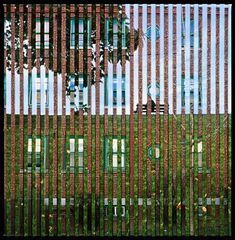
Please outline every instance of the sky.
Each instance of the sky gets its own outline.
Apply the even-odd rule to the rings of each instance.
[[[207,60],[207,21],[206,14],[207,8],[211,8],[212,14],[212,22],[216,21],[215,14],[216,6],[220,8],[220,16],[216,24],[211,24],[211,53],[212,67],[209,69],[211,74],[211,113],[215,113],[215,79],[216,68],[219,67],[220,91],[219,95],[220,99],[220,113],[224,113],[224,80],[225,76],[224,69],[224,38],[225,34],[224,27],[224,9],[225,5],[211,5],[203,4],[202,26],[202,58]],[[172,66],[173,62],[172,45],[172,28],[173,24],[172,13],[172,9],[173,5],[169,5],[168,32],[169,32],[168,41],[168,56],[164,52],[164,43],[163,41],[165,32],[163,11],[165,6],[160,3],[160,39],[157,40],[160,44],[160,104],[164,102],[164,58],[168,57],[168,89],[169,113],[172,114],[172,96],[173,92],[172,83]],[[189,106],[190,52],[189,40],[190,34],[189,16],[190,10],[190,6],[194,8],[194,23],[195,27],[194,38],[197,43],[198,33],[197,29],[198,15],[198,4],[194,5],[186,5],[186,15],[185,32],[186,36],[185,53],[185,58],[181,61],[185,61],[185,105],[186,115],[190,111]],[[155,27],[152,27],[151,36],[151,87],[151,95],[155,101],[156,64],[155,60],[156,46],[156,37]],[[231,4],[225,6],[229,8],[228,25],[228,102],[228,110],[231,114]],[[143,103],[147,103],[147,41],[145,37],[143,44],[143,63],[142,67],[143,75]],[[203,59],[202,70],[202,113],[205,114],[207,109],[207,65]],[[194,54],[194,74],[194,113],[198,114],[198,96],[197,92],[198,86],[198,54]],[[177,9],[177,62],[181,60],[181,16],[182,5],[178,4]],[[138,101],[138,47],[134,54],[134,110]],[[128,61],[126,64],[126,114],[130,114],[130,65]],[[7,113],[11,113],[11,75],[9,71],[6,71],[6,107]],[[109,97],[108,110],[109,114],[113,113],[112,98],[112,79],[113,65],[109,63],[108,68],[108,93]],[[181,69],[177,67],[177,114],[181,114]],[[16,72],[15,83],[15,112],[19,115],[20,99],[20,85],[19,76]],[[49,114],[53,116],[53,77],[54,73],[49,70]],[[119,63],[117,66],[117,73],[118,85],[117,114],[121,114],[121,67]],[[28,114],[28,72],[24,69],[24,114]],[[36,76],[36,68],[32,69],[32,112],[36,115],[36,90],[35,86]],[[62,81],[60,73],[58,76],[58,114],[61,115],[62,111]],[[100,83],[100,113],[104,115],[104,84]],[[143,32],[147,33],[147,5],[143,3]],[[41,103],[45,102],[43,93],[44,89],[43,83],[45,74],[45,68],[41,65]],[[220,26],[219,30],[220,42],[219,53],[215,51],[215,35],[217,26]],[[138,5],[134,4],[134,28],[138,30]],[[151,3],[151,26],[156,26],[155,15],[155,6]],[[92,114],[95,114],[95,86],[92,86]],[[66,97],[66,114],[70,114],[70,102],[68,97]],[[130,5],[126,3],[126,12],[128,19],[130,15]],[[84,88],[84,103],[87,103],[87,88]],[[215,61],[219,54],[220,60],[220,65],[216,66]],[[45,114],[45,109],[44,104],[41,104],[41,114]],[[198,47],[196,43],[193,50],[197,53]],[[78,107],[78,98],[76,98],[75,102]],[[78,90],[76,95],[78,96]]]

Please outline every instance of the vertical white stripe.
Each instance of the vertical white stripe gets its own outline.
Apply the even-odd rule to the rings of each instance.
[[[122,73],[122,68],[120,62],[117,65],[117,112],[118,116],[119,114],[121,115],[122,102],[121,99],[121,89]],[[102,97],[104,100],[104,95]]]
[[[125,94],[126,106],[126,114],[130,114],[130,61],[126,61],[126,87],[125,91],[126,90]],[[125,12],[127,16],[128,19],[126,20],[126,24],[128,23],[130,27],[130,4],[126,4],[125,6],[126,6]],[[128,40],[127,38],[126,41]]]
[[[184,21],[185,27],[185,39],[184,43],[185,55],[185,79],[184,77],[185,85],[185,113],[188,114],[190,113],[190,73],[190,53],[191,49],[190,42],[190,5],[188,4],[186,4],[185,9],[185,17]]]
[[[147,38],[145,34],[142,40],[143,44],[142,51],[142,100],[143,104],[146,104],[147,102],[147,90],[146,92],[147,86]],[[146,32],[147,18],[147,11],[146,4],[142,4],[142,30],[144,35],[147,31]]]
[[[220,82],[219,87],[220,91],[219,96],[220,94],[220,113],[224,113],[224,26],[225,28],[224,21],[224,5],[220,5],[220,21],[219,25],[220,25],[219,37],[220,47],[219,52],[220,50],[219,57],[220,60],[219,65],[219,76]]]
[[[164,4],[160,4],[160,104],[164,103],[164,32],[165,34],[164,27]]]
[[[49,80],[48,78],[49,83],[48,88],[49,88],[48,92],[49,96],[48,100],[49,98],[49,115],[53,115],[54,111],[54,87],[53,88],[54,84],[53,85],[54,81],[54,73],[51,71],[49,71],[49,76],[48,74]]]
[[[210,64],[211,72],[211,113],[214,114],[215,114],[215,103],[216,97],[215,99],[216,93],[216,87],[215,89],[216,83],[216,45],[216,10],[216,6],[214,3],[211,7],[211,66]]]
[[[173,105],[172,107],[173,90],[172,77],[173,69],[172,56],[173,58],[172,49],[172,42],[173,36],[172,15],[172,11],[173,7],[172,4],[169,4],[168,11],[168,97],[169,109],[169,113],[172,114]]]
[[[138,63],[138,54],[139,48],[137,48],[137,51],[134,51],[134,82],[133,80],[134,84],[134,111],[136,110],[136,106],[138,102],[138,70],[139,72]],[[134,4],[134,12],[133,16],[134,20],[133,26],[134,24],[134,29],[138,29],[139,28],[138,23],[139,25],[138,17],[139,19],[138,12],[138,4]],[[135,32],[134,33],[135,35]]]
[[[205,114],[206,114],[207,108],[206,109],[207,103],[206,99],[207,97],[207,63],[208,65],[207,56],[207,4],[203,4],[202,24],[202,113]]]
[[[16,73],[18,72],[15,69],[15,102],[14,106],[15,110],[15,114],[19,114],[20,112],[20,108],[19,110],[20,106],[20,75]]]
[[[194,82],[194,113],[198,114],[198,85],[199,87],[198,80],[198,50],[199,36],[198,19],[198,4],[195,4],[194,7],[194,61],[194,72],[193,76]]]
[[[177,80],[176,78],[177,84],[177,114],[180,114],[181,112],[181,80],[182,76],[181,61],[181,25],[181,19],[182,9],[181,4],[178,4],[177,7],[177,24],[176,28],[177,34],[177,41],[176,45],[177,55],[176,61],[177,67],[178,65],[176,72],[177,70]]]
[[[156,82],[156,46],[156,25],[157,27],[156,20],[156,10],[155,5],[152,4],[151,7],[151,87],[151,93],[152,99],[155,103],[156,101],[156,88],[155,90]]]

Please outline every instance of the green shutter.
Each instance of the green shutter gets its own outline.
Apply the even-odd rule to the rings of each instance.
[[[125,48],[126,46],[125,32],[125,18],[122,22],[122,48]]]
[[[105,94],[104,92],[105,96],[105,100],[104,105],[107,106],[108,106],[108,77],[106,74],[105,79]]]
[[[113,18],[113,48],[117,48],[118,38],[118,25],[116,17],[114,20]]]
[[[33,75],[29,74],[28,81],[28,102],[29,108],[31,106],[32,102],[32,76]]]
[[[87,44],[89,48],[90,46],[90,17],[88,17],[87,22]]]
[[[106,41],[105,46],[108,47],[108,39],[109,25],[109,21],[110,20],[106,19],[106,23],[105,32],[105,37]]]

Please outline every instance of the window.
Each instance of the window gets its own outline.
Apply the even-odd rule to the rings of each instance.
[[[74,167],[74,156],[75,152],[74,154],[75,150],[75,141],[74,137],[71,136],[70,141],[70,171],[72,167],[72,170],[75,170],[73,169]]]
[[[45,91],[44,96],[45,106],[48,107],[48,102],[49,104],[48,97],[48,75],[47,73],[44,81],[44,89]]]
[[[74,75],[71,75],[70,80],[70,87],[69,85],[70,89],[70,105],[73,106],[74,104],[74,99],[75,85],[75,79]]]
[[[113,76],[113,105],[116,106],[117,104],[117,77],[115,73]]]
[[[156,33],[156,42],[160,37],[160,30],[158,25],[156,25],[156,31],[155,29]],[[147,38],[150,39],[151,39],[151,27],[150,25],[147,29]]]
[[[193,47],[194,45],[194,20],[190,20],[190,47]],[[182,47],[186,46],[185,45],[185,36],[186,32],[185,25],[185,21],[183,21],[182,24]],[[200,47],[200,37],[198,37],[198,43]]]
[[[79,48],[82,49],[83,47],[83,19],[81,18],[79,18]]]
[[[78,161],[78,164],[79,172],[83,172],[83,138],[79,138],[78,141],[78,159],[79,157]]]
[[[31,172],[32,168],[32,138],[30,137],[28,137],[28,172]]]
[[[49,19],[47,16],[44,21],[44,47],[45,49],[49,49]]]
[[[36,138],[36,167],[40,167],[40,159],[41,145],[41,139],[40,138]]]
[[[40,49],[40,18],[36,18],[36,49]]]
[[[48,136],[45,136],[44,139],[44,170],[47,170],[46,163],[47,157],[48,143]]]
[[[116,17],[113,21],[113,48],[117,49],[118,37],[118,25]]]
[[[81,73],[79,76],[79,107],[82,108],[83,106],[83,76]]]
[[[75,45],[75,22],[74,18],[71,18],[70,21],[70,48],[73,49],[74,49]]]
[[[122,78],[122,105],[125,105],[125,75],[123,75]]]
[[[186,77],[182,76],[181,87],[181,106],[184,107],[185,107],[185,78]],[[194,80],[193,76],[191,76],[190,81],[190,104],[193,104],[194,102]],[[202,101],[202,89],[201,78],[199,75],[199,83],[198,81],[199,86],[198,101],[199,107],[201,107]]]
[[[40,105],[40,93],[41,95],[40,88],[41,90],[40,81],[40,76],[41,75],[37,74],[36,81],[36,101],[38,108]]]

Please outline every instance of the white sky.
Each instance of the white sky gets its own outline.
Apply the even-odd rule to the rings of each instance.
[[[212,62],[210,70],[211,74],[211,113],[215,113],[215,87],[216,67],[219,67],[220,85],[220,113],[224,112],[224,55],[224,23],[224,5],[219,5],[221,14],[220,13],[219,23],[211,24],[211,58]],[[172,113],[172,67],[173,62],[172,57],[172,5],[169,5],[169,19],[168,29],[169,33],[168,42],[168,49],[169,55],[164,54],[164,50],[163,39],[165,34],[163,16],[164,5],[160,4],[160,39],[157,41],[160,42],[160,102],[163,103],[164,95],[164,57],[168,57],[168,79],[169,113]],[[189,21],[186,21],[186,35],[185,58],[186,77],[185,98],[186,113],[189,113],[189,81],[190,75],[189,68],[190,64],[189,37],[190,32]],[[212,8],[212,22],[216,22],[215,13],[215,9],[216,5],[211,5],[203,4],[202,27],[202,57],[207,60],[207,21],[206,14],[207,8]],[[228,110],[231,114],[231,5],[225,5],[229,7],[228,29]],[[147,103],[147,43],[146,38],[143,42],[143,103]],[[152,37],[151,46],[151,73],[152,85],[155,86],[156,78],[155,65],[155,27],[151,32]],[[177,53],[177,61],[181,59],[181,5],[177,5]],[[138,101],[138,47],[134,54],[134,110]],[[207,86],[206,81],[207,65],[203,59],[202,69],[202,112],[206,113],[206,97]],[[194,112],[198,114],[198,93],[197,95],[198,83],[197,65],[198,55],[194,54],[194,108]],[[130,108],[130,65],[128,61],[126,64],[126,113],[129,114]],[[11,112],[11,74],[7,70],[6,75],[7,86],[6,99],[7,114]],[[109,107],[109,114],[112,114],[112,75],[113,67],[111,63],[108,65]],[[181,71],[178,67],[177,74],[177,113],[181,113]],[[53,72],[49,71],[49,114],[53,116]],[[119,63],[117,67],[118,91],[118,96],[117,113],[121,115],[121,67]],[[28,77],[27,70],[24,70],[24,113],[28,114]],[[20,106],[19,93],[20,88],[19,81],[19,75],[16,73],[15,84],[15,111],[18,115]],[[36,70],[34,67],[32,77],[32,100],[33,114],[36,114],[36,91],[35,87],[36,75]],[[61,75],[58,75],[58,114],[60,115],[62,111],[62,84]],[[100,113],[104,115],[104,84],[100,83]],[[220,44],[219,53],[215,52],[215,35],[218,24],[220,27]],[[194,7],[195,41],[198,37],[197,25],[198,17],[198,5],[191,5],[191,7]],[[147,5],[143,3],[143,32],[146,33],[147,29]],[[138,29],[138,5],[134,4],[134,28]],[[92,114],[95,114],[95,86],[92,86]],[[151,26],[155,26],[155,6],[152,4]],[[66,113],[70,114],[70,107],[69,100],[66,96]],[[41,81],[43,84],[43,79],[45,75],[45,70],[43,66],[41,68]],[[126,3],[126,11],[128,18],[130,14],[130,5]],[[87,103],[87,88],[84,88],[84,102]],[[219,54],[220,59],[220,65],[216,66],[215,61]],[[186,16],[189,16],[190,4],[186,6]],[[155,102],[155,90],[152,86],[151,92],[152,96]],[[41,104],[41,115],[45,113],[45,108],[43,104]],[[42,93],[41,98],[41,103],[44,102],[44,97]],[[198,47],[196,43],[194,49],[196,52]],[[78,106],[78,97],[75,102]],[[42,92],[44,90],[41,84]]]

